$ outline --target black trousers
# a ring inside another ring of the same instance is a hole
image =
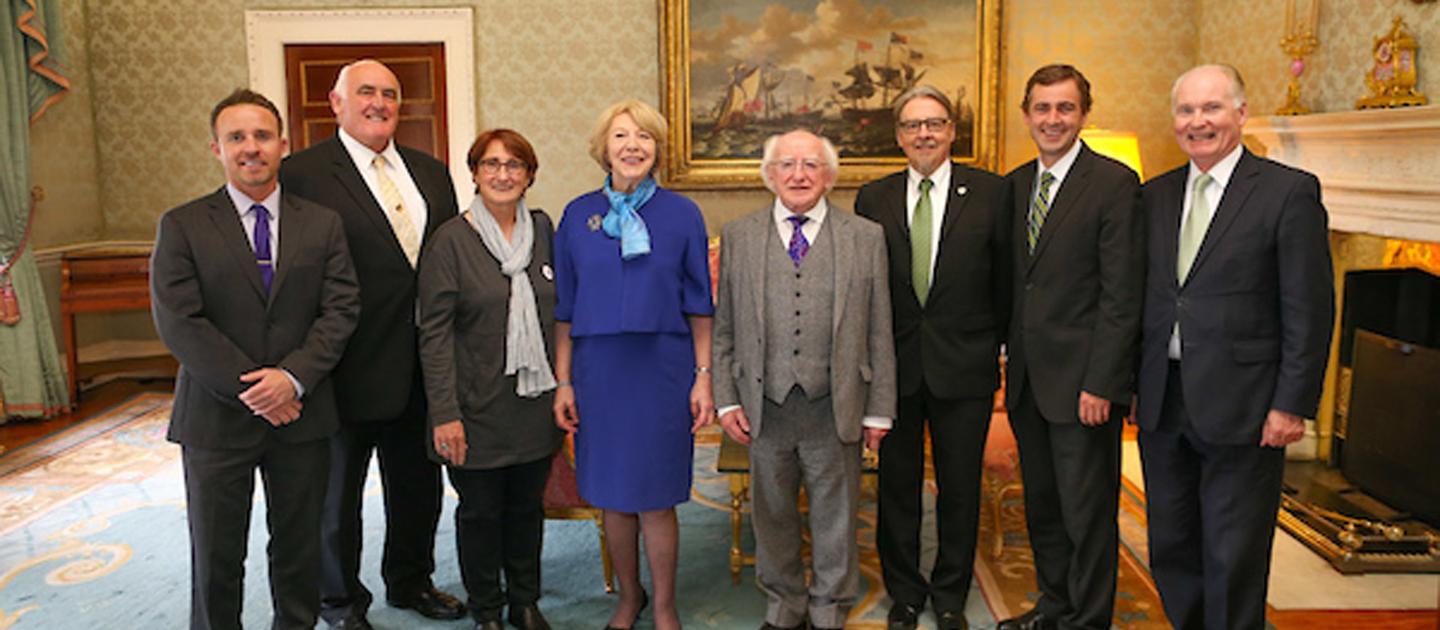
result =
[[[1263,630],[1270,559],[1284,467],[1284,450],[1248,444],[1230,445],[1208,443],[1196,436],[1183,399],[1179,362],[1171,362],[1158,430],[1140,432],[1139,439],[1145,479],[1151,568],[1169,622],[1179,630],[1221,629],[1240,630]]]
[[[318,578],[320,557],[319,527],[329,459],[325,439],[289,445],[269,438],[256,447],[237,449],[214,449],[182,446],[187,502],[187,515],[191,539],[192,602],[190,627],[195,630],[240,629],[243,580],[256,469],[260,471],[266,499],[269,575],[274,629],[313,628],[319,608]]]
[[[1109,422],[1092,428],[1075,421],[1054,424],[1042,416],[1035,401],[1033,389],[1021,383],[1019,404],[1010,411],[1010,424],[1017,441],[1024,486],[1024,502],[1028,533],[1041,597],[1036,608],[1059,621],[1060,628],[1107,630],[1111,627],[1117,578],[1118,546],[1117,512],[1121,469],[1120,442],[1125,409],[1113,406]]]
[[[511,607],[535,604],[540,596],[542,543],[544,527],[543,493],[551,467],[551,457],[546,457],[535,461],[492,469],[465,469],[447,467],[449,479],[459,495],[459,503],[455,513],[457,550],[462,578],[468,595],[467,607],[476,622],[501,619],[501,607],[508,603]]]
[[[359,579],[363,529],[362,524],[363,491],[372,453],[378,454],[386,521],[380,572],[390,598],[403,597],[430,588],[434,564],[434,542],[441,509],[442,487],[439,465],[428,459],[428,424],[424,415],[423,392],[416,386],[405,414],[395,419],[370,422],[342,422],[339,432],[330,440],[331,465],[322,526],[323,559],[321,581],[321,614],[329,623],[366,612],[374,597]]]
[[[882,444],[880,454],[877,544],[886,589],[894,602],[922,607],[928,596],[937,612],[963,612],[973,575],[979,512],[981,471],[986,438],[993,409],[992,398],[943,399],[934,397],[923,384],[919,392],[899,398],[899,416]],[[924,428],[929,424],[938,494],[936,505],[938,556],[928,582],[920,571],[921,496],[924,474]]]

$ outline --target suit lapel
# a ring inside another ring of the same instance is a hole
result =
[[[965,209],[969,196],[969,172],[965,166],[952,162],[951,167],[950,185],[942,219],[942,224],[935,254],[935,263],[932,269],[927,304],[943,291],[951,279],[949,274],[939,273],[945,266],[944,260],[948,253],[947,243],[951,232],[959,222],[961,214]],[[901,200],[905,198],[902,190]]]
[[[857,251],[854,244],[853,233],[848,222],[850,218],[841,214],[831,205],[827,215],[826,222],[829,226],[835,273],[834,286],[835,295],[832,310],[832,335],[838,334],[841,318],[845,309],[848,290],[853,273],[852,266]],[[822,224],[822,233],[827,228]]]
[[[226,189],[223,187],[209,198],[210,217],[217,230],[221,241],[235,259],[258,298],[262,300],[266,300],[266,294],[263,286],[254,252],[246,235],[236,208]]]
[[[384,211],[376,200],[347,150],[337,135],[330,140],[333,144],[332,157],[333,167],[332,174],[350,195],[361,212],[371,222],[374,229],[379,233],[388,235],[389,251],[409,266],[411,266]]]
[[[1093,155],[1082,143],[1080,151],[1052,201],[1041,230],[1034,254],[1030,258],[1026,273],[1043,254],[1046,247],[1071,209],[1083,195],[1088,183],[1088,176],[1093,164]]]
[[[1028,250],[1028,222],[1029,208],[1034,192],[1034,181],[1039,165],[1038,160],[1032,160],[1018,169],[1014,175],[1016,188],[1013,197],[1013,219],[1012,235],[1015,257],[1019,260],[1021,268],[1026,270],[1027,276],[1034,258]]]
[[[772,211],[768,210],[757,214],[750,229],[751,233],[744,241],[746,251],[744,260],[750,261],[747,284],[753,288],[752,302],[755,307],[755,321],[761,323],[763,332],[765,301],[766,266],[769,254],[765,249],[770,246],[772,237],[779,238],[771,220]]]
[[[271,303],[278,293],[301,251],[301,243],[305,236],[305,229],[308,224],[307,217],[303,215],[298,205],[291,202],[288,197],[282,194],[280,201],[281,209],[279,220],[281,236],[278,263],[269,296]]]
[[[1245,204],[1255,185],[1254,179],[1259,173],[1258,165],[1247,150],[1242,149],[1242,154],[1230,179],[1226,186],[1216,213],[1208,227],[1187,279],[1194,277],[1197,269],[1201,268],[1210,253],[1217,247],[1224,234],[1233,223]],[[1178,228],[1176,229],[1178,245]]]
[[[1188,170],[1188,165],[1174,172],[1175,176],[1160,180],[1153,183],[1162,191],[1155,196],[1162,202],[1157,220],[1164,230],[1162,234],[1166,245],[1161,249],[1163,269],[1170,270],[1166,275],[1171,285],[1178,288],[1179,282],[1175,272],[1177,266],[1180,225],[1183,213],[1183,200]]]

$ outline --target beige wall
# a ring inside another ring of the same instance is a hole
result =
[[[1362,77],[1371,63],[1372,38],[1388,33],[1394,17],[1402,17],[1420,44],[1418,60],[1420,86],[1434,104],[1440,96],[1440,4],[1417,5],[1410,0],[1321,0],[1318,30],[1318,49],[1311,57],[1301,81],[1303,103],[1318,113],[1354,110],[1356,100],[1368,94]],[[1281,0],[1205,0],[1199,3],[1198,61],[1231,63],[1246,77],[1251,116],[1270,115],[1284,103],[1288,78],[1288,60],[1278,46],[1284,29],[1285,3]],[[1296,0],[1302,14],[1309,6],[1309,0]]]
[[[336,8],[351,5],[313,0],[177,0],[161,3],[144,0],[63,0],[70,56],[67,64],[77,89],[34,128],[34,178],[49,194],[36,225],[36,243],[40,247],[102,239],[150,239],[159,212],[219,186],[222,173],[207,151],[207,109],[232,88],[247,83],[243,11],[253,8]],[[1247,74],[1254,113],[1269,113],[1279,104],[1285,88],[1285,61],[1277,47],[1284,6],[1282,0],[1090,0],[1059,3],[1043,0],[1007,0],[1004,5],[1002,171],[1034,157],[1018,106],[1025,79],[1037,66],[1057,60],[1075,64],[1091,78],[1096,104],[1089,121],[1095,126],[1139,132],[1147,176],[1184,163],[1169,132],[1168,88],[1175,75],[1199,60],[1230,61]],[[594,114],[607,103],[628,96],[659,100],[658,15],[656,0],[531,0],[390,0],[386,6],[471,6],[475,11],[478,125],[515,127],[535,141],[542,167],[529,201],[558,215],[568,199],[601,183],[601,172],[585,154],[585,139]],[[1318,110],[1348,110],[1363,90],[1359,76],[1369,57],[1369,38],[1388,27],[1390,15],[1404,15],[1421,41],[1422,82],[1440,72],[1440,11],[1435,3],[1418,7],[1407,0],[1325,1],[1320,28],[1321,47],[1307,76],[1306,93]],[[768,203],[769,194],[759,191],[693,192],[714,232],[726,221]],[[854,191],[836,191],[834,202],[850,206]]]

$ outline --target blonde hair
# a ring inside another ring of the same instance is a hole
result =
[[[622,114],[628,114],[640,129],[650,135],[656,141],[655,164],[652,170],[658,170],[662,165],[667,140],[668,126],[663,116],[651,106],[637,99],[626,99],[611,105],[602,111],[595,123],[589,143],[589,154],[608,173],[611,169],[608,162],[607,147],[608,131],[614,119]]]

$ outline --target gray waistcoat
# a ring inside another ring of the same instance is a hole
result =
[[[830,222],[826,220],[800,267],[796,267],[787,253],[788,242],[772,230],[767,237],[765,316],[766,353],[764,372],[765,397],[782,404],[790,390],[797,383],[810,400],[818,400],[830,393],[830,364],[833,323],[835,263]]]

